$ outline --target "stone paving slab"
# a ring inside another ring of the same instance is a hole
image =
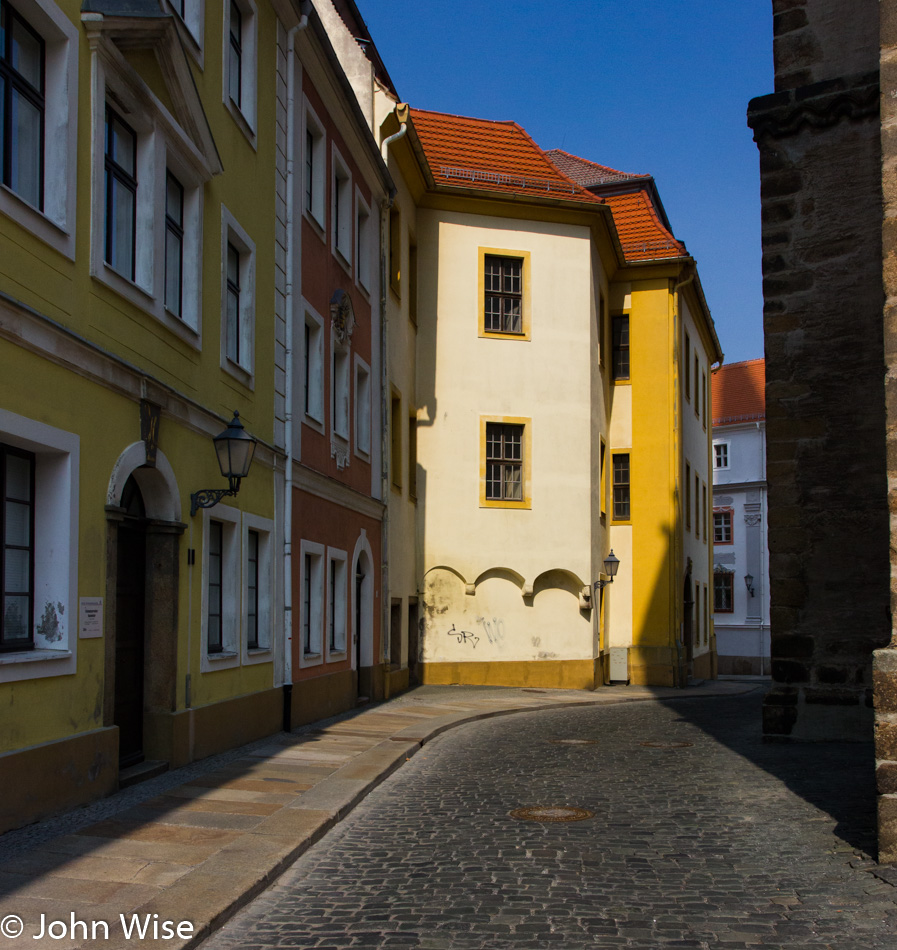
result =
[[[110,950],[148,946],[185,950],[197,945],[282,873],[284,869],[344,817],[379,783],[414,756],[427,741],[458,724],[494,716],[546,708],[737,694],[756,689],[756,684],[718,682],[684,690],[660,690],[636,687],[603,689],[595,692],[554,690],[527,691],[493,688],[421,687],[389,701],[291,735],[280,734],[228,757],[226,764],[202,770],[195,764],[184,769],[184,782],[177,784],[178,773],[148,782],[143,800],[135,787],[120,794],[123,804],[116,812],[108,802],[90,806],[108,816],[91,824],[72,814],[73,827],[48,840],[40,840],[40,826],[0,837],[0,920],[14,914],[25,922],[21,936],[4,940],[4,950],[51,947],[66,950],[102,945]],[[122,926],[136,914],[140,920],[190,922],[191,934],[165,939],[126,937]],[[110,939],[83,938],[82,929],[71,925],[72,913],[80,920],[108,922]],[[8,858],[4,854],[4,839],[19,840],[30,833],[40,844]],[[36,938],[42,916],[45,923],[61,919],[67,932],[61,939]]]

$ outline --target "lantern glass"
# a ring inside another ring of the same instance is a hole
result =
[[[239,420],[238,413],[234,412],[234,418],[225,430],[213,439],[220,469],[223,476],[229,479],[237,478],[241,479],[247,476],[254,454],[256,440],[247,434]]]
[[[604,569],[608,577],[613,578],[617,573],[620,562],[611,549],[608,556],[604,561]]]
[[[753,579],[754,581],[753,575],[747,574],[744,578],[745,583],[747,588],[751,589],[753,585]]]

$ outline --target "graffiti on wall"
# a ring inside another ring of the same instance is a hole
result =
[[[475,621],[481,625],[486,636],[490,644],[499,645],[504,639],[504,624],[503,619],[494,617],[490,621],[483,617],[478,616]]]
[[[472,632],[464,630],[456,630],[455,626],[453,623],[446,635],[455,637],[458,644],[469,643],[474,649],[481,638]]]

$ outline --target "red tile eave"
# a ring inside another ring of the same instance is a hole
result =
[[[765,361],[761,359],[723,365],[712,373],[711,382],[714,427],[721,427],[765,420]]]

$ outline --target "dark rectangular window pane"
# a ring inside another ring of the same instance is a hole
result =
[[[2,612],[0,616],[0,650],[19,650],[33,648],[34,501],[34,472],[35,460],[32,454],[12,447],[0,445],[0,593],[2,597]]]
[[[623,521],[630,521],[630,458],[628,454],[615,454],[613,458],[613,514],[614,520]]]
[[[522,479],[523,461],[523,426],[515,424],[486,423],[486,499],[491,500],[505,500],[520,501],[524,500]]]
[[[223,648],[222,629],[222,577],[223,537],[222,525],[218,522],[209,521],[208,582],[208,653],[221,652]]]
[[[106,186],[105,241],[107,263],[121,275],[133,280],[135,275],[136,201],[137,186],[136,175],[136,133],[107,106],[106,114],[105,177]]]
[[[503,258],[486,254],[484,264],[484,327],[485,331],[522,334],[522,260],[515,258]]]
[[[179,181],[169,172],[166,179],[166,223],[165,246],[165,306],[169,311],[178,316],[182,314],[183,233],[183,210],[184,190]]]
[[[612,346],[612,371],[614,380],[630,379],[630,354],[629,321],[628,315],[613,317],[612,333],[613,337]]]
[[[258,532],[250,530],[247,536],[247,572],[248,576],[247,585],[248,602],[247,617],[247,647],[256,649],[259,645],[258,589],[259,585],[259,536]]]
[[[226,303],[226,349],[227,357],[233,361],[239,363],[240,357],[240,278],[239,274],[240,256],[238,251],[232,244],[227,243],[227,280]]]

